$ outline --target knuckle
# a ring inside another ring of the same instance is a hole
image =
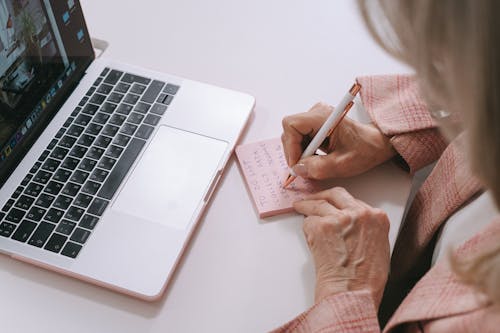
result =
[[[290,127],[291,122],[292,122],[294,117],[292,116],[285,116],[282,120],[282,126],[285,131]]]

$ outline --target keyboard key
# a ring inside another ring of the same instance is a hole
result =
[[[72,117],[76,117],[80,112],[82,109],[81,107],[76,107],[75,109],[71,114]]]
[[[67,239],[67,237],[56,233],[54,233],[50,238],[46,245],[45,245],[44,249],[57,253],[59,253]]]
[[[98,133],[102,130],[103,126],[95,123],[91,123],[87,128],[88,129],[84,132],[87,134],[94,135],[94,136],[100,134]]]
[[[123,72],[116,70],[111,70],[106,77],[104,81],[104,83],[107,83],[113,85],[117,83],[120,78],[123,74]]]
[[[98,216],[101,216],[104,212],[109,202],[110,201],[99,198],[95,198],[89,207],[87,211],[90,215],[91,214]]]
[[[88,101],[90,99],[86,96],[84,97],[80,100],[80,101],[78,105],[80,106],[84,106]]]
[[[48,150],[50,150],[54,148],[58,141],[57,139],[55,139],[51,140],[51,141],[47,147]]]
[[[126,93],[130,88],[131,86],[132,85],[121,82],[116,86],[115,91],[122,93]]]
[[[121,127],[120,133],[127,135],[133,135],[135,132],[137,128],[137,126],[129,123],[125,123],[122,128]]]
[[[51,158],[50,158],[46,160],[42,166],[42,169],[48,171],[53,172],[58,168],[61,163],[60,161],[55,160]]]
[[[50,179],[52,175],[52,173],[45,171],[40,171],[34,176],[33,181],[43,184],[46,184]]]
[[[56,208],[64,210],[68,208],[73,200],[72,198],[64,195],[59,195],[53,205]]]
[[[54,181],[50,181],[44,189],[44,192],[54,195],[58,195],[61,190],[63,186],[63,184]]]
[[[152,106],[151,113],[159,115],[163,115],[166,111],[168,106],[156,103]]]
[[[123,115],[117,114],[114,114],[109,121],[109,123],[117,126],[121,126],[125,120],[127,118]]]
[[[63,219],[58,225],[55,231],[65,235],[70,235],[75,227],[77,223],[66,220]]]
[[[75,184],[77,183],[68,182],[64,187],[62,191],[63,194],[73,197],[78,193],[81,188],[81,185]]]
[[[42,162],[46,160],[45,159],[49,156],[50,152],[49,150],[45,150],[45,152],[44,150],[40,156],[39,155],[38,161]]]
[[[134,112],[132,112],[127,119],[127,121],[133,124],[140,124],[142,121],[145,115]]]
[[[35,201],[35,205],[47,208],[51,205],[55,198],[56,197],[43,193],[42,193],[39,198]]]
[[[80,169],[86,171],[90,172],[93,170],[97,163],[97,161],[88,158],[84,158],[81,162],[79,166]]]
[[[112,85],[106,84],[104,83],[100,85],[100,86],[97,90],[97,92],[102,94],[107,95],[112,91],[113,87]]]
[[[72,148],[70,152],[70,156],[78,158],[82,158],[86,153],[88,149],[88,148],[78,145],[76,145],[76,146]]]
[[[11,198],[16,199],[23,193],[24,189],[24,187],[20,186],[18,186],[12,195]],[[33,184],[34,187],[35,185],[41,188],[43,188],[40,185],[36,184],[31,183],[28,187],[32,184]],[[35,195],[28,193],[26,193],[26,194],[34,196],[37,196],[39,192]]]
[[[72,241],[77,242],[81,244],[84,244],[87,240],[90,234],[90,231],[80,228],[76,228],[70,239]]]
[[[33,178],[33,174],[27,174],[23,180],[22,179],[21,186],[25,186],[28,185],[28,184],[31,180]]]
[[[106,156],[108,156],[114,158],[118,158],[121,154],[123,152],[124,148],[118,146],[112,145],[111,145],[106,152]]]
[[[129,83],[133,83],[136,82],[144,85],[148,85],[149,84],[151,80],[147,78],[132,74],[128,73],[126,73],[122,78],[122,80],[121,81]]]
[[[84,193],[92,195],[96,194],[99,189],[101,185],[101,184],[91,181],[87,181],[83,187],[82,189],[82,193]]]
[[[161,102],[162,103],[166,105],[170,105],[173,99],[173,96],[169,95],[166,95]]]
[[[60,147],[56,147],[52,152],[50,156],[51,158],[61,160],[68,154],[69,150],[65,148]],[[51,159],[47,160],[48,161]]]
[[[164,92],[171,95],[175,95],[179,89],[180,87],[176,85],[171,84],[167,84],[163,90],[163,92]]]
[[[103,125],[106,124],[106,123],[110,117],[110,115],[106,113],[105,113],[100,112],[95,115],[93,120],[95,123]]]
[[[64,217],[69,220],[76,222],[78,222],[81,218],[84,212],[84,209],[78,207],[72,206],[67,210],[67,211]]]
[[[72,124],[74,119],[73,117],[68,117],[70,118],[66,119],[65,123],[63,125],[64,128],[66,128]]]
[[[7,237],[8,237],[12,234],[16,227],[16,225],[11,223],[6,222],[2,222],[0,225],[0,236]]]
[[[100,76],[104,77],[105,76],[109,73],[110,69],[109,67],[105,67],[101,73]]]
[[[26,216],[26,218],[27,218],[34,221],[39,222],[42,218],[46,212],[46,209],[41,208],[37,207],[32,207]]]
[[[106,95],[98,94],[100,93],[95,93],[91,98],[89,102],[93,104],[100,105],[106,100]]]
[[[116,160],[112,158],[104,156],[99,162],[97,167],[108,170],[111,170],[114,165],[116,162]]]
[[[91,147],[88,152],[87,157],[90,158],[98,160],[104,154],[105,150],[102,148],[95,147]]]
[[[132,137],[121,134],[118,134],[113,141],[113,144],[115,144],[123,147],[127,145],[131,138]]]
[[[36,223],[25,220],[23,220],[15,232],[12,237],[12,239],[22,242],[26,242],[27,241],[29,237],[35,229],[37,224]]]
[[[43,189],[43,186],[39,184],[35,183],[30,183],[26,188],[24,192],[26,194],[35,197],[37,197]]]
[[[71,181],[79,184],[83,184],[85,182],[89,175],[89,173],[80,170],[76,170],[71,177]]]
[[[41,165],[41,162],[36,162],[30,170],[30,171],[28,172],[33,173],[37,172]]]
[[[62,166],[62,167],[70,170],[74,170],[77,166],[79,162],[79,160],[75,158],[72,157],[68,157],[63,161]]]
[[[128,172],[134,162],[144,146],[146,142],[143,140],[133,138],[130,142],[129,146],[126,148],[121,157],[109,176],[101,189],[98,194],[98,196],[107,199],[111,200],[114,194],[118,188]]]
[[[112,113],[116,110],[117,106],[117,104],[112,104],[114,103],[105,102],[107,103],[104,103],[100,110],[101,111],[108,114]]]
[[[38,247],[42,247],[54,229],[56,225],[49,223],[45,222],[41,222],[38,226],[28,242],[31,245]]]
[[[90,176],[90,179],[94,181],[101,182],[103,182],[108,174],[110,172],[102,169],[96,168],[92,173]]]
[[[36,200],[33,198],[25,195],[21,195],[18,199],[15,204],[15,207],[25,210],[28,210],[34,202]]]
[[[133,107],[133,106],[126,104],[120,104],[118,107],[116,112],[120,114],[127,115],[132,111]]]
[[[103,80],[103,79],[104,78],[100,77],[96,79],[93,84],[94,86],[98,86]]]
[[[76,258],[79,253],[80,249],[81,251],[82,246],[72,242],[67,242],[62,251],[61,254],[68,257],[72,258]]]
[[[73,203],[74,205],[85,208],[88,207],[93,197],[89,195],[81,193],[75,198],[75,199]]]
[[[64,211],[58,209],[52,208],[50,208],[46,214],[44,218],[47,221],[52,222],[57,224],[60,221],[64,214]]]
[[[60,182],[66,182],[69,178],[71,174],[71,172],[70,170],[58,169],[55,173],[53,179]],[[67,163],[63,163],[63,167],[70,166],[72,166],[73,162],[70,163],[72,164]],[[75,159],[72,159],[68,158],[67,160],[73,161]]]
[[[81,114],[75,119],[74,123],[78,125],[85,126],[89,124],[92,118],[91,116],[83,114]]]
[[[146,90],[146,85],[136,83],[136,84],[133,85],[130,91],[131,92],[140,95]]]
[[[149,125],[156,126],[159,122],[161,118],[161,117],[158,116],[153,114],[148,114],[144,120],[144,123]]]
[[[71,125],[67,131],[67,134],[72,136],[76,137],[80,136],[84,129],[84,127],[76,125]]]
[[[17,209],[18,208],[12,208],[5,218],[5,220],[11,222],[15,223],[19,223],[26,213],[25,211]]]
[[[152,104],[160,93],[165,83],[160,81],[154,80],[151,84],[147,89],[141,99],[141,101]]]
[[[123,94],[115,92],[114,92],[110,94],[108,98],[108,102],[115,103],[117,104],[120,103],[124,96]]]
[[[73,146],[77,139],[66,135],[60,140],[59,145],[66,148],[70,148]]]
[[[123,100],[123,102],[133,105],[135,105],[139,100],[140,96],[135,94],[130,93],[128,94],[127,94]]]
[[[98,137],[95,143],[96,146],[99,147],[103,148],[107,148],[110,143],[112,139],[108,137],[102,135]]]
[[[134,111],[144,114],[148,112],[151,107],[151,105],[143,102],[140,102],[135,106]]]
[[[82,113],[84,113],[92,116],[93,115],[96,113],[99,108],[97,105],[89,104],[88,104],[82,109]]]
[[[2,207],[2,211],[5,212],[6,212],[14,205],[15,201],[16,200],[10,199],[9,199],[6,204]]]
[[[147,125],[144,124],[140,126],[135,135],[136,137],[147,140],[150,137],[154,130],[154,127]]]
[[[105,126],[102,132],[103,135],[106,135],[111,137],[115,136],[119,129],[119,127],[111,125],[109,125],[109,124]]]
[[[99,218],[97,217],[86,214],[85,214],[79,224],[79,226],[87,229],[92,230],[94,229],[99,220]]]
[[[94,141],[96,137],[90,135],[84,134],[79,138],[78,143],[79,144],[86,147],[90,147]]]
[[[60,138],[63,136],[66,130],[67,129],[61,128],[60,128],[57,133],[56,132],[55,138],[59,139]]]

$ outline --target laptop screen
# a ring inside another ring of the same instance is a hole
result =
[[[0,0],[0,187],[60,107],[94,57],[93,49],[78,0]]]

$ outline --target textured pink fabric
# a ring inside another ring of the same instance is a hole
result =
[[[423,252],[444,221],[459,208],[468,202],[481,188],[481,184],[472,175],[467,167],[467,161],[459,148],[460,138],[448,147],[436,130],[424,104],[418,96],[417,86],[410,76],[379,76],[358,78],[358,82],[363,86],[361,94],[365,107],[376,125],[387,135],[391,136],[394,145],[413,171],[433,160],[439,159],[435,167],[417,194],[407,216],[396,244],[392,260],[391,275],[397,277],[403,276],[419,265]],[[405,298],[385,328],[383,332],[428,333],[481,332],[500,332],[500,309],[487,302],[485,297],[468,286],[461,284],[443,260],[428,271]],[[274,332],[380,332],[376,311],[367,293],[359,292],[350,292],[328,297]],[[461,256],[472,255],[489,247],[489,243],[500,242],[500,220],[496,220],[483,232],[475,236],[458,250]]]
[[[364,106],[373,121],[384,134],[391,137],[391,142],[396,150],[407,163],[412,173],[438,159],[447,144],[436,128],[436,124],[431,117],[423,100],[419,97],[418,86],[413,77],[408,75],[398,75],[394,76],[381,76],[359,77],[357,81],[362,87],[360,94]]]

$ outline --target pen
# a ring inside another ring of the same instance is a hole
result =
[[[355,83],[343,98],[321,127],[302,154],[299,160],[313,155],[327,137],[330,136],[353,105],[353,100],[361,88],[361,85]],[[290,169],[290,173],[283,186],[284,189],[295,180],[297,176],[291,167]]]

